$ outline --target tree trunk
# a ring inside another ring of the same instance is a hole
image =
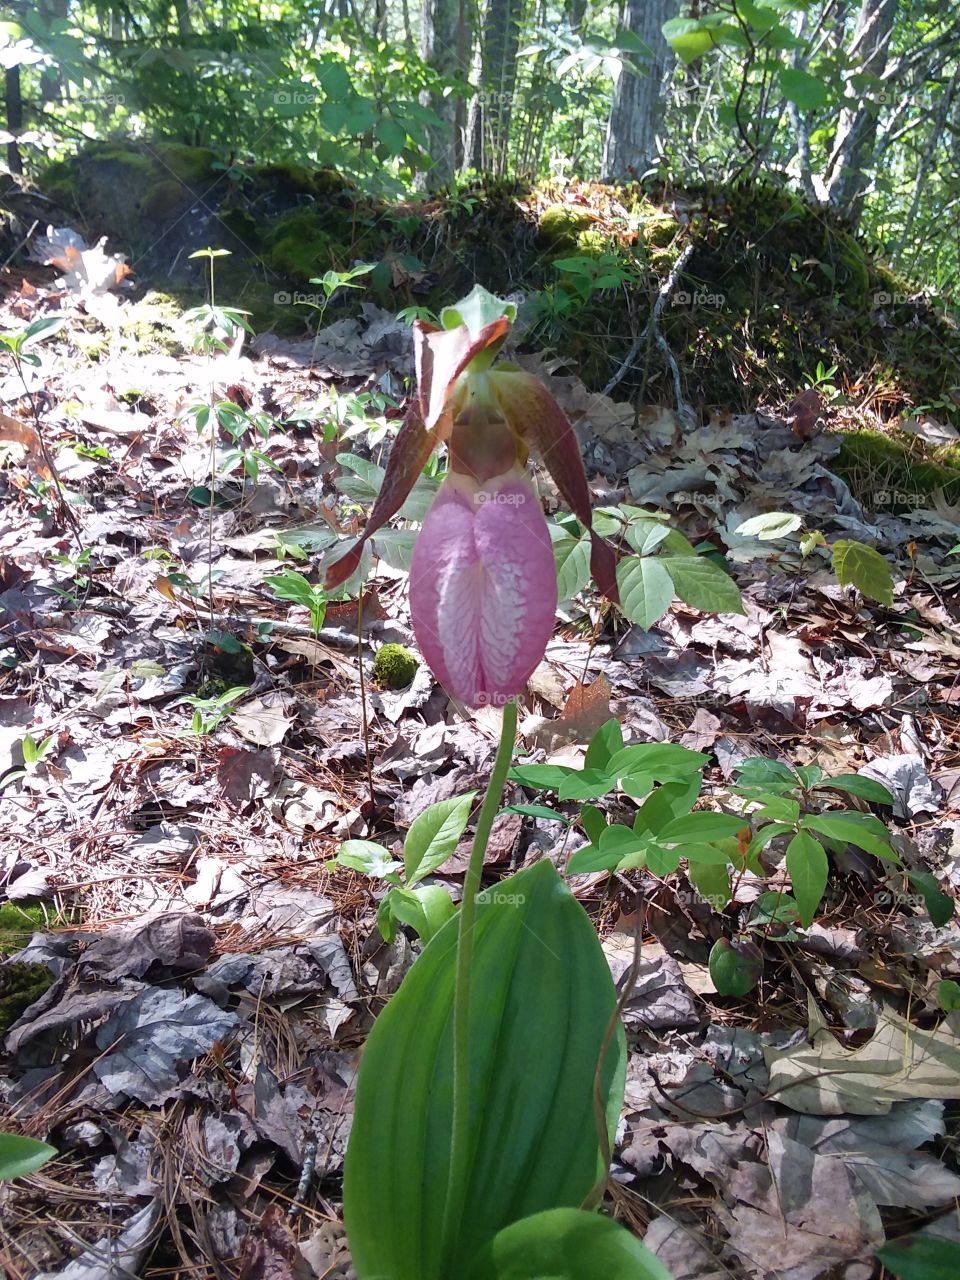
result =
[[[422,0],[421,53],[425,62],[441,75],[467,83],[470,48],[470,29],[465,0]],[[462,163],[464,150],[465,102],[461,95],[424,94],[423,102],[441,119],[441,125],[428,128],[432,165],[429,176],[433,183],[438,185],[448,183]]]
[[[856,224],[859,220],[868,180],[865,170],[870,167],[877,135],[877,107],[861,96],[861,103],[853,108],[846,108],[840,113],[833,149],[826,173],[828,202],[833,209]],[[897,9],[897,0],[862,0],[850,53],[857,56],[856,72],[881,77],[886,67],[889,45]],[[852,83],[847,84],[847,96],[856,98],[859,92]]]
[[[518,48],[524,0],[487,0],[483,34],[481,73],[483,138],[488,168],[499,174],[505,173],[508,165],[510,125],[516,81]]]
[[[6,67],[5,76],[5,107],[7,132],[13,136],[7,145],[7,164],[11,173],[20,174],[24,171],[17,139],[23,127],[23,108],[21,86],[21,73],[20,64]]]
[[[663,91],[666,80],[673,67],[673,52],[662,32],[663,23],[678,15],[680,0],[627,0],[627,29],[642,39],[653,50],[653,60],[644,60],[646,74],[639,76],[622,69],[615,85],[604,150],[602,177],[606,181],[625,175],[629,169],[641,174],[655,163],[657,155],[657,138],[663,115]]]

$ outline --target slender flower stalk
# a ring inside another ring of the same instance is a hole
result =
[[[450,1161],[442,1231],[444,1256],[448,1257],[455,1244],[465,1206],[466,1190],[469,1172],[470,1128],[470,1010],[472,970],[477,904],[486,849],[510,766],[516,736],[517,718],[517,703],[511,699],[504,707],[500,738],[491,775],[481,808],[464,883],[462,904],[459,912],[453,1016],[453,1099]]]

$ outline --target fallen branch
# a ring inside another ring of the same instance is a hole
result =
[[[693,252],[695,245],[689,241],[678,257],[657,295],[647,324],[633,343],[620,366],[603,389],[603,394],[608,395],[615,389],[633,364],[651,332],[658,348],[665,355],[672,374],[678,413],[685,415],[689,413],[689,408],[682,399],[679,372],[675,359],[659,329],[659,321],[666,302],[675,289],[682,271]]]

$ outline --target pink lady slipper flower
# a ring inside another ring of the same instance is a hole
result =
[[[423,656],[449,693],[470,706],[502,705],[521,690],[542,658],[553,627],[557,600],[556,569],[548,526],[527,469],[528,445],[536,447],[565,500],[586,529],[591,527],[590,499],[579,448],[571,426],[552,396],[536,378],[510,365],[491,367],[511,325],[502,304],[479,287],[457,308],[446,309],[455,326],[441,329],[416,321],[414,331],[418,394],[392,447],[382,487],[361,539],[327,569],[326,586],[335,588],[357,570],[364,542],[401,508],[434,448],[445,441],[449,448],[449,468],[417,537],[410,572],[410,603],[413,628]],[[615,552],[603,539],[592,533],[592,573],[602,593],[616,602]]]

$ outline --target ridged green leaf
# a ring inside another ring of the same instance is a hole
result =
[[[670,1280],[670,1275],[662,1263],[627,1230],[609,1218],[576,1209],[554,1209],[523,1219],[500,1232],[474,1266],[467,1280],[529,1280],[546,1276],[551,1280]]]
[[[449,921],[428,945],[373,1027],[363,1053],[345,1170],[344,1209],[352,1255],[360,1280],[459,1280],[498,1231],[522,1218],[550,1208],[580,1206],[602,1171],[592,1103],[594,1074],[616,993],[592,923],[550,863],[543,861],[507,879],[481,899],[477,908],[470,1027],[471,1098],[470,1129],[474,1142],[455,1256],[441,1259],[441,1227],[449,1167],[452,1099],[452,1018],[457,919]],[[618,1119],[627,1056],[621,1028],[606,1054],[603,1083],[611,1132]]]

